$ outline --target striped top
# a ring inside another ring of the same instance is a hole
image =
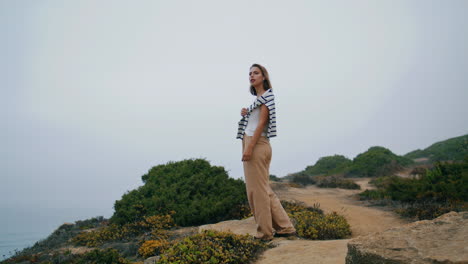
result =
[[[248,108],[247,114],[238,122],[238,128],[237,139],[243,139],[250,115],[253,109],[257,108],[263,104],[265,104],[269,110],[269,118],[267,134],[267,139],[277,136],[276,121],[276,114],[274,98],[274,95],[270,87],[263,95],[262,95],[257,98]]]

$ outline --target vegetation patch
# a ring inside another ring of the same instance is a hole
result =
[[[353,159],[352,165],[347,168],[345,174],[348,177],[375,177],[391,175],[396,172],[400,170],[404,167],[410,165],[414,163],[412,160],[395,154],[388,149],[379,146],[375,146],[370,148],[365,152],[358,155]]]
[[[178,263],[204,264],[207,263],[225,263],[240,264],[248,263],[254,259],[260,252],[269,247],[266,243],[258,240],[254,240],[252,236],[248,235],[238,235],[227,232],[220,232],[212,230],[205,230],[202,233],[184,238],[182,241],[175,243],[168,249],[161,254],[161,258],[157,263],[161,264]]]
[[[308,175],[329,175],[339,173],[344,171],[348,167],[352,164],[352,161],[346,157],[342,155],[334,155],[332,156],[328,156],[322,157],[312,166],[307,166],[304,172]]]
[[[396,172],[414,163],[411,159],[394,154],[388,149],[378,146],[374,146],[369,148],[366,152],[361,153],[351,160],[342,155],[337,155],[322,157],[312,166],[308,166],[305,170],[292,174],[287,178],[292,182],[304,186],[314,184],[320,187],[342,188],[349,189],[359,189],[358,185],[342,179],[344,177],[375,177],[391,175]],[[327,177],[334,176],[331,178]]]
[[[269,178],[270,181],[280,182],[283,180],[275,175],[271,175],[270,173]]]
[[[437,142],[423,150],[419,149],[410,152],[404,155],[407,158],[413,159],[422,158],[429,158],[430,162],[443,161],[462,161],[468,154],[468,134],[459,137],[455,137],[444,141]]]
[[[148,240],[143,243],[139,249],[138,252],[142,257],[146,258],[157,255],[161,254],[162,252],[170,247],[170,243],[168,240],[164,239],[159,239],[155,240]]]
[[[174,222],[172,218],[174,212],[170,212],[170,214],[161,216],[159,215],[144,217],[144,220],[126,224],[122,226],[116,224],[112,224],[90,231],[84,231],[75,236],[72,241],[75,245],[82,246],[95,247],[100,246],[109,241],[129,241],[138,236],[145,235],[147,239],[166,239],[167,237],[165,230],[174,226]]]
[[[316,203],[312,206],[308,206],[304,203],[299,201],[293,200],[289,201],[283,200],[281,200],[281,204],[282,206],[288,214],[292,214],[306,211],[315,212],[320,214],[324,214],[323,210],[321,209],[320,208],[320,204]]]
[[[306,211],[293,213],[291,216],[295,221],[295,227],[299,236],[305,238],[314,240],[316,239],[320,240],[337,239],[347,238],[347,237],[351,236],[351,230],[349,225],[346,220],[343,216],[339,215],[335,212],[328,214],[321,214],[314,212]]]
[[[1,263],[31,263],[52,264],[56,263],[79,264],[98,264],[102,263],[123,264],[130,264],[131,262],[126,259],[116,250],[111,248],[105,249],[95,249],[89,252],[82,254],[72,254],[69,252],[65,252],[65,254],[55,252],[51,254],[46,254],[42,253],[25,256],[11,258]]]
[[[385,177],[379,178],[373,181],[374,185],[378,188],[375,190],[366,190],[360,194],[361,199],[366,200],[376,201],[380,203],[387,201],[386,204],[392,205],[398,209],[395,211],[406,217],[413,217],[419,220],[426,219],[432,219],[450,211],[463,211],[467,209],[468,195],[468,158],[460,163],[437,162],[433,169],[427,171],[418,178],[403,178],[395,176]]]
[[[316,185],[317,187],[326,188],[333,188],[352,189],[361,189],[360,185],[359,185],[352,180],[339,175],[332,175],[330,176],[322,176],[316,177]]]
[[[242,180],[229,178],[227,173],[223,167],[212,166],[205,159],[190,159],[177,162],[171,162],[153,167],[148,173],[142,176],[144,185],[123,195],[121,200],[116,201],[114,206],[115,212],[109,221],[120,225],[142,220],[144,216],[153,215],[164,215],[172,211],[176,212],[173,216],[175,223],[180,226],[187,226],[213,223],[225,220],[243,218],[239,213],[241,208],[247,204],[245,185]]]
[[[301,203],[285,201],[281,202],[288,214],[292,219],[298,235],[303,238],[315,240],[341,239],[351,237],[351,229],[346,219],[342,216],[334,212],[326,214],[319,208],[319,204],[316,204],[312,207],[308,207]]]
[[[290,182],[294,184],[296,184],[296,186],[301,187],[309,185],[312,185],[316,183],[315,179],[310,175],[304,172],[293,173],[290,179]]]
[[[21,259],[29,259],[34,263],[33,259],[37,259],[41,252],[49,252],[53,249],[63,247],[69,245],[69,241],[74,237],[85,229],[91,228],[95,228],[99,226],[105,225],[107,221],[103,216],[100,216],[89,219],[76,221],[75,224],[70,223],[66,223],[61,225],[46,238],[38,241],[33,246],[25,248],[20,251],[16,251],[11,258],[15,260],[15,262],[5,262],[8,263],[14,263],[21,262]]]

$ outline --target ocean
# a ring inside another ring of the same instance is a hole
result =
[[[15,250],[19,251],[27,247],[33,246],[38,241],[47,238],[49,235],[65,222],[72,223],[78,220],[83,220],[98,216],[102,216],[108,218],[112,215],[113,209],[109,208],[95,209],[97,208],[48,208],[26,207],[10,207],[6,208],[0,208],[1,215],[0,220],[0,261],[10,257],[14,254]]]

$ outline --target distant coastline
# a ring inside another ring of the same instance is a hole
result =
[[[20,251],[25,248],[33,245],[40,240],[44,239],[65,222],[72,222],[101,215],[105,217],[110,217],[112,210],[107,208],[93,208],[89,209],[79,208],[39,208],[35,206],[24,207],[24,206],[10,207],[0,207],[1,216],[0,221],[0,261],[10,257],[12,253],[16,250]],[[102,213],[109,212],[106,214]]]

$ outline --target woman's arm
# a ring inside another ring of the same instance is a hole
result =
[[[242,161],[246,161],[250,160],[253,150],[264,129],[265,125],[268,123],[269,111],[266,105],[263,103],[260,107],[260,117],[258,125],[251,140],[249,144],[244,151],[242,159]]]

